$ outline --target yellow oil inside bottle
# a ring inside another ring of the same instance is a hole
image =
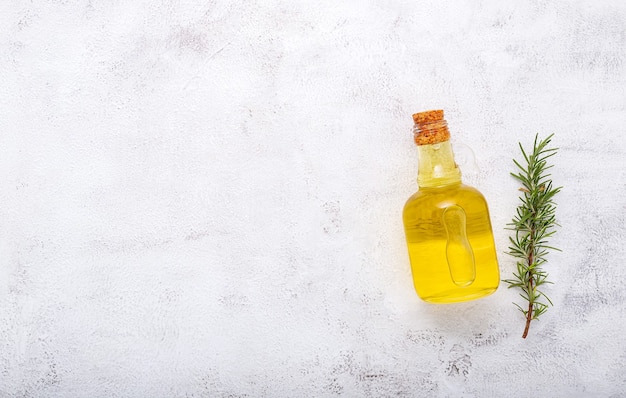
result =
[[[486,201],[478,191],[471,187],[458,183],[441,187],[421,189],[408,200],[403,210],[403,218],[412,271],[414,286],[419,296],[426,301],[436,303],[451,303],[476,299],[493,293],[498,287],[500,278],[491,225]],[[446,229],[445,212],[452,206],[458,206],[465,214],[466,223],[465,236],[453,237]]]
[[[455,163],[446,123],[442,111],[432,111],[414,115],[417,126],[416,140],[419,152],[418,191],[408,199],[403,210],[403,220],[415,290],[424,301],[435,303],[451,303],[472,300],[491,294],[498,288],[500,278],[495,246],[487,203],[479,191],[462,183],[460,171]]]

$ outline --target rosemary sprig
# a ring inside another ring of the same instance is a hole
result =
[[[508,254],[518,259],[517,264],[517,271],[513,273],[513,278],[504,280],[510,287],[522,289],[520,295],[528,304],[524,307],[514,303],[525,316],[526,323],[522,338],[527,337],[531,321],[536,319],[545,312],[552,303],[548,296],[539,288],[545,284],[552,283],[547,280],[548,275],[543,269],[548,251],[558,249],[548,245],[548,239],[554,235],[557,224],[555,217],[556,206],[553,200],[554,196],[560,191],[561,187],[553,188],[550,175],[545,172],[553,166],[548,164],[548,159],[557,153],[558,148],[548,148],[553,134],[538,143],[538,134],[535,138],[532,153],[528,154],[519,143],[524,162],[513,161],[516,167],[517,173],[510,174],[523,185],[519,190],[523,193],[520,197],[521,203],[517,208],[509,229],[515,231],[515,237],[509,236],[510,244]]]

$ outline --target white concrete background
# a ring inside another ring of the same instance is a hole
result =
[[[626,265],[626,4],[622,1],[347,1],[78,1],[3,1],[0,6],[0,397],[490,397],[626,397]],[[553,242],[564,251],[551,255],[549,292],[555,304],[522,340],[523,319],[512,304],[518,294],[502,286],[492,297],[465,304],[434,306],[421,302],[413,291],[401,220],[401,207],[416,188],[416,152],[411,139],[411,113],[433,108],[444,108],[455,140],[472,146],[480,171],[470,178],[489,200],[503,278],[511,275],[515,262],[505,254],[509,232],[504,229],[517,204],[517,185],[509,176],[518,140],[528,145],[536,134],[556,133],[555,183],[565,186],[558,199],[561,228]]]

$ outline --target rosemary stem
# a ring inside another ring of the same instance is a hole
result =
[[[526,322],[524,331],[522,337],[525,339],[528,335],[530,324],[533,318],[534,294],[533,290],[534,288],[533,279],[534,281],[534,274],[532,266],[534,259],[533,253],[534,253],[535,230],[536,228],[534,220],[535,213],[533,213],[531,230],[529,236],[529,246],[527,263],[529,268],[528,273],[528,287],[529,297],[528,310],[526,316]]]
[[[532,320],[533,304],[533,300],[529,300],[528,309],[528,311],[526,317],[526,322],[524,331],[522,337],[524,340],[527,336],[529,331],[530,324]],[[532,274],[529,282],[529,286],[531,290],[533,289]]]

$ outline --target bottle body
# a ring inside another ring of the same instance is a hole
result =
[[[473,300],[493,293],[498,287],[500,278],[491,224],[487,204],[483,196],[475,189],[459,182],[438,187],[422,188],[407,201],[403,211],[403,219],[414,284],[417,293],[424,301],[436,303],[449,303]]]

